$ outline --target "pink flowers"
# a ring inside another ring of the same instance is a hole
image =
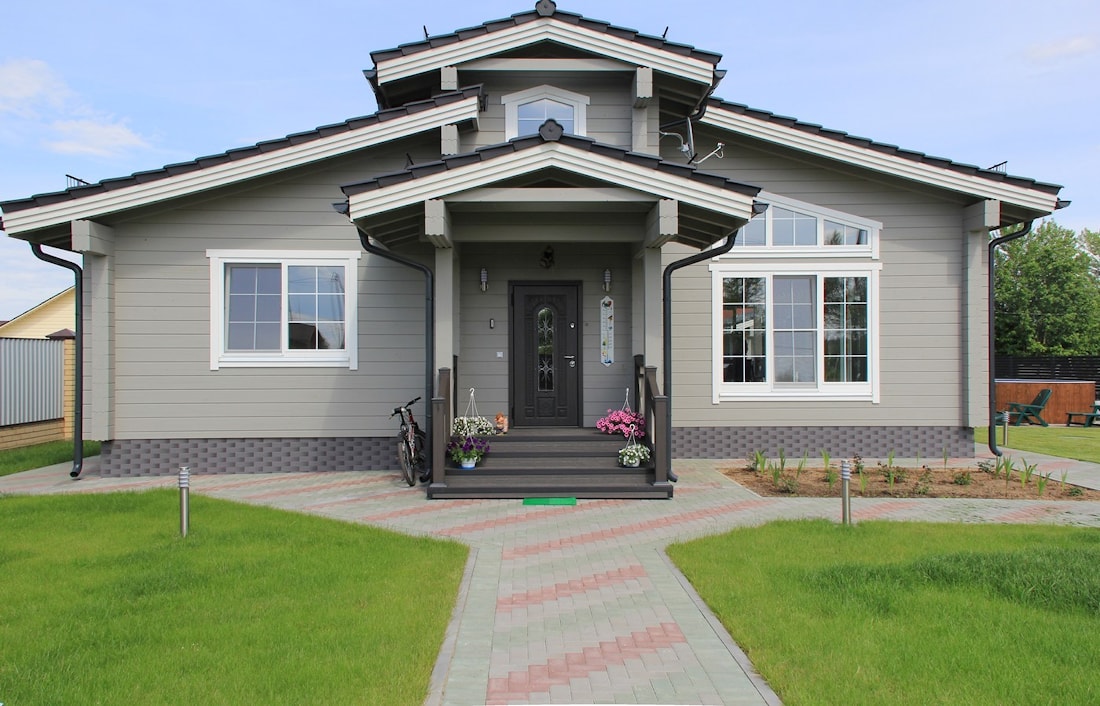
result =
[[[645,434],[645,419],[643,415],[626,409],[609,410],[607,415],[596,422],[597,429],[608,434],[620,433],[625,437],[629,437],[632,426],[635,438],[642,438]]]

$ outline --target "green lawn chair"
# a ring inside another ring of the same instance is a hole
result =
[[[1035,398],[1030,404],[1018,403],[1009,403],[1008,407],[1007,414],[1016,416],[1013,426],[1020,426],[1022,422],[1026,420],[1030,424],[1038,424],[1044,427],[1048,426],[1047,422],[1042,418],[1041,414],[1050,398],[1052,391],[1051,389],[1044,389],[1039,392]]]

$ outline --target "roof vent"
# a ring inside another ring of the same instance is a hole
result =
[[[561,137],[564,131],[561,125],[551,117],[543,123],[539,129],[539,133],[543,140],[548,142],[553,141],[558,141]]]
[[[556,3],[551,0],[538,0],[535,5],[535,9],[538,15],[542,17],[548,17],[553,15],[556,10]]]

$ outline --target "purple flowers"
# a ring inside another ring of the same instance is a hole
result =
[[[452,460],[456,463],[460,463],[464,461],[478,461],[489,451],[490,446],[488,441],[474,436],[466,436],[462,438],[454,438],[449,442],[447,450]]]
[[[645,434],[645,419],[643,415],[626,409],[609,410],[607,415],[596,422],[597,429],[608,434],[620,433],[625,437],[629,437],[632,426],[635,438],[642,438]]]

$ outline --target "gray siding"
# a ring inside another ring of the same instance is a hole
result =
[[[391,407],[423,392],[423,280],[419,274],[364,253],[358,274],[359,368],[226,368],[210,371],[209,249],[360,250],[357,231],[330,206],[343,198],[338,186],[404,166],[404,152],[366,161],[345,158],[326,171],[303,172],[228,196],[116,225],[114,339],[115,439],[214,437],[312,437],[392,434]]]
[[[715,353],[712,335],[711,278],[706,262],[683,270],[674,277],[674,366],[673,413],[676,427],[749,426],[935,425],[966,426],[967,420],[963,406],[964,353],[962,231],[962,203],[884,180],[872,181],[830,169],[801,156],[774,154],[755,149],[728,135],[699,134],[696,148],[705,152],[717,140],[726,142],[726,159],[706,162],[705,169],[788,197],[882,222],[880,257],[883,264],[880,280],[880,404],[856,401],[834,402],[800,401],[725,401],[713,404],[712,367]],[[690,252],[672,245],[666,248],[665,264]],[[667,143],[663,145],[664,158],[681,161]]]

